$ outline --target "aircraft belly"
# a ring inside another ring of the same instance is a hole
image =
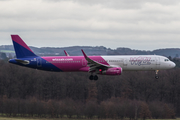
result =
[[[154,65],[143,65],[139,66],[135,65],[127,65],[129,66],[122,69],[125,70],[156,70],[156,66]]]
[[[61,68],[62,68],[63,71],[71,72],[72,71],[78,71],[81,67],[79,66],[82,66],[78,63],[64,63],[66,64],[62,64],[58,67]]]

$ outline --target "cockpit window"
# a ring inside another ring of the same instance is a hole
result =
[[[169,59],[164,59],[164,61],[169,61]]]

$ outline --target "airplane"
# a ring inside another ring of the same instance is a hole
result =
[[[158,73],[159,70],[164,70],[173,68],[176,66],[174,62],[170,61],[167,57],[156,55],[130,55],[108,56],[87,56],[85,52],[81,49],[83,56],[69,56],[69,54],[65,51],[66,56],[49,56],[41,57],[36,55],[26,44],[19,36],[20,35],[11,35],[16,55],[17,58],[13,59],[10,59],[9,62],[10,63],[31,68],[42,70],[60,72],[88,72],[91,74],[89,77],[90,80],[98,80],[98,78],[97,74],[102,75],[109,75],[113,76],[117,75],[121,75],[123,71],[155,71],[155,78],[157,79],[159,78]]]

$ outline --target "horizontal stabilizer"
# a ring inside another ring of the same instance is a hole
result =
[[[26,60],[15,59],[16,62],[26,65],[30,63],[28,62],[30,61]]]

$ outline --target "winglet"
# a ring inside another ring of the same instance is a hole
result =
[[[69,56],[69,54],[64,50],[66,56]]]
[[[83,50],[82,48],[81,50],[86,60],[87,57],[88,59],[88,57]]]

